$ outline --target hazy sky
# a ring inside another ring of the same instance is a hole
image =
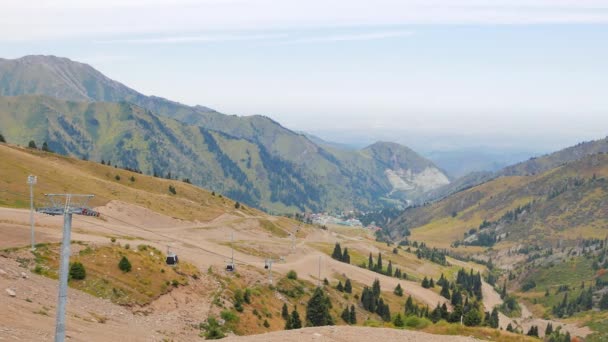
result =
[[[608,135],[608,1],[590,0],[419,0],[336,0],[230,0],[174,1],[76,0],[44,1],[0,0],[0,57],[13,58],[29,54],[53,54],[89,63],[110,77],[149,95],[153,94],[189,104],[201,104],[229,114],[264,114],[295,130],[305,130],[333,140],[364,144],[378,139],[399,141],[420,150],[486,146],[517,150],[544,151]]]

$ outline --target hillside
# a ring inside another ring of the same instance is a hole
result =
[[[0,228],[4,235],[0,243],[0,285],[16,294],[1,296],[0,325],[10,327],[4,331],[10,339],[48,339],[52,334],[56,294],[57,256],[62,230],[62,218],[35,213],[37,249],[33,253],[29,248],[29,211],[28,192],[24,179],[32,172],[38,176],[35,192],[35,207],[47,205],[42,194],[52,192],[92,193],[96,195],[90,204],[101,213],[100,217],[74,216],[72,228],[72,261],[81,262],[86,269],[86,278],[71,280],[68,305],[68,335],[76,341],[100,341],[120,337],[135,340],[194,340],[208,333],[214,318],[223,319],[222,333],[247,335],[285,329],[285,321],[280,314],[283,304],[306,318],[305,308],[319,282],[333,304],[330,312],[337,325],[346,325],[340,316],[344,307],[354,307],[358,325],[395,328],[392,317],[387,320],[361,305],[361,293],[378,278],[383,302],[395,316],[399,314],[408,328],[437,334],[459,334],[497,340],[521,340],[521,337],[478,326],[462,327],[457,323],[434,323],[429,318],[403,314],[404,301],[411,295],[417,308],[450,302],[439,294],[439,288],[425,288],[419,284],[422,277],[453,276],[462,267],[484,271],[484,267],[473,263],[440,264],[416,257],[416,248],[406,250],[375,241],[371,233],[365,229],[337,228],[321,229],[282,217],[274,217],[247,207],[236,207],[234,201],[182,182],[152,177],[98,163],[70,158],[42,151],[0,144],[0,158],[7,161],[0,170]],[[328,256],[336,241],[349,248],[353,263],[340,262]],[[382,256],[390,265],[374,271],[358,264],[371,252],[376,257]],[[163,264],[164,252],[168,247],[179,255],[180,265],[174,269]],[[362,333],[380,337],[398,335],[423,336],[393,331],[362,329]],[[130,272],[120,271],[117,265],[121,257],[127,257],[133,266]],[[227,272],[224,267],[231,256],[230,246],[234,246],[235,273]],[[339,289],[347,277],[352,285],[352,292]],[[266,258],[274,258],[272,272],[263,268]],[[387,270],[399,267],[407,276],[397,277]],[[393,292],[398,284],[403,288],[402,296]],[[295,231],[295,241],[288,235]]]
[[[231,197],[254,206],[277,212],[339,210],[356,208],[367,209],[409,201],[415,201],[425,193],[449,182],[444,172],[406,147],[394,144],[378,143],[360,151],[346,150],[317,145],[304,135],[296,133],[263,116],[242,117],[222,114],[201,106],[191,107],[157,97],[144,95],[108,78],[88,65],[52,56],[28,56],[13,60],[0,59],[0,95],[4,96],[0,119],[3,134],[13,143],[26,144],[31,138],[38,142],[47,141],[56,151],[80,157],[87,156],[93,160],[110,159],[113,163],[141,170],[152,175],[154,171],[164,175],[171,172],[207,188],[229,193]],[[137,118],[142,115],[149,117],[145,121],[155,123],[150,127]],[[53,125],[44,126],[48,116],[57,123]],[[211,134],[215,144],[201,137]],[[144,140],[150,137],[158,138],[153,143]],[[105,120],[100,119],[98,112],[104,112]],[[140,113],[132,120],[130,112]]]
[[[393,222],[386,234],[396,239],[406,236],[409,241],[423,242],[432,246],[447,249],[451,255],[469,258],[483,262],[493,267],[491,281],[498,290],[508,294],[510,309],[502,309],[521,321],[546,327],[549,319],[585,325],[597,332],[589,337],[589,341],[602,341],[608,332],[602,328],[608,320],[603,302],[608,301],[608,178],[608,154],[601,153],[582,155],[580,159],[563,164],[547,171],[520,176],[504,176],[449,196],[436,203],[409,209]],[[539,163],[535,162],[513,168],[514,172],[539,170],[558,160],[550,156]]]
[[[587,156],[599,153],[608,153],[608,136],[606,138],[585,142],[551,153],[542,156],[530,158],[529,160],[511,165],[494,172],[474,172],[458,178],[454,180],[449,184],[438,187],[420,197],[419,203],[437,200],[458,192],[497,178],[504,176],[524,176],[533,175],[547,171],[570,162],[576,161]]]

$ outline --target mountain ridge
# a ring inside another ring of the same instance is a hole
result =
[[[0,96],[34,95],[55,98],[66,103],[52,105],[69,112],[71,108],[81,108],[82,113],[71,112],[72,126],[86,131],[84,118],[87,114],[85,103],[131,103],[152,115],[172,119],[177,122],[159,121],[180,132],[175,139],[169,134],[159,136],[182,161],[175,171],[199,185],[218,190],[222,188],[229,190],[251,188],[249,195],[230,195],[251,205],[282,212],[320,210],[368,209],[413,200],[435,187],[446,182],[447,176],[432,163],[408,148],[400,145],[379,146],[375,152],[372,145],[366,149],[349,151],[318,145],[306,136],[292,131],[269,117],[261,115],[246,116],[226,115],[202,106],[188,106],[156,96],[146,96],[104,75],[89,65],[54,56],[29,56],[14,60],[0,59]],[[151,172],[168,173],[170,165],[177,165],[169,157],[156,156],[164,161],[152,162],[153,156],[141,157],[143,149],[129,155],[116,150],[118,142],[121,148],[134,146],[135,141],[115,141],[106,137],[88,138],[87,144],[60,144],[59,136],[68,136],[69,126],[57,123],[44,133],[39,130],[35,140],[50,140],[49,144],[59,152],[108,159],[113,152],[119,154],[121,164]],[[199,161],[201,165],[222,164],[202,172],[208,176],[194,174],[195,166],[185,157],[199,152],[188,148],[189,137],[199,142],[196,148],[206,150],[211,146],[216,157]],[[46,111],[57,112],[52,108],[42,108],[50,100],[23,98],[19,100],[23,112],[37,111],[38,116],[45,116]],[[3,118],[4,133],[9,140],[24,144],[34,137],[7,125]],[[287,204],[278,199],[288,195],[285,187],[295,187],[307,195],[300,205],[293,199]],[[203,127],[205,132],[221,140],[213,146],[206,144],[201,131],[192,136],[193,127]],[[13,120],[14,125],[36,126],[35,117],[28,113],[29,121],[20,122]],[[104,104],[99,107],[112,108],[114,115],[123,109]],[[233,188],[220,185],[222,177],[228,179]],[[256,171],[252,162],[251,158],[260,160],[261,165]],[[11,112],[5,99],[4,117]],[[247,183],[239,185],[234,182],[234,177]],[[418,177],[426,168],[433,171]],[[125,110],[140,113],[139,109],[131,108]],[[123,124],[132,127],[133,123],[123,120]],[[249,186],[261,182],[264,186]],[[150,127],[162,130],[159,125]]]

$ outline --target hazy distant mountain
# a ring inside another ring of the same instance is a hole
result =
[[[5,96],[1,99],[0,118],[2,134],[10,141],[24,145],[31,139],[46,141],[58,152],[97,159],[111,159],[113,163],[163,175],[171,172],[202,186],[223,192],[248,204],[281,212],[381,207],[388,201],[415,200],[423,194],[448,182],[447,176],[432,163],[406,147],[387,143],[379,143],[359,151],[320,145],[264,116],[242,117],[222,114],[202,106],[189,106],[157,97],[147,96],[108,78],[88,65],[52,56],[28,56],[14,60],[0,59],[0,95]]]
[[[515,152],[500,150],[491,150],[487,148],[469,148],[465,149],[442,151],[432,151],[424,154],[424,156],[432,161],[447,172],[452,178],[459,178],[474,172],[496,172],[508,166],[528,159],[533,156],[537,155],[537,153],[531,152]]]

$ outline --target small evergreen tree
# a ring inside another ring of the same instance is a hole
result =
[[[550,336],[553,332],[553,328],[552,323],[548,323],[545,330],[545,336]]]
[[[78,280],[82,280],[86,278],[86,271],[83,264],[79,262],[75,262],[71,264],[69,272],[71,279]]]
[[[393,276],[393,271],[392,262],[390,259],[387,267],[386,275],[387,274],[389,276]]]
[[[349,293],[349,294],[352,293],[352,285],[350,279],[347,278],[345,282],[344,288],[344,292]]]
[[[351,324],[355,324],[357,323],[355,307],[354,305],[351,305],[350,310],[349,316],[350,322]]]
[[[421,286],[424,288],[428,288],[426,289],[430,288],[430,286],[428,278],[425,276],[422,281],[421,284]]]
[[[608,292],[607,292],[605,293],[604,293],[599,302],[599,306],[600,310],[608,310]]]
[[[118,265],[119,269],[123,271],[124,272],[130,272],[132,267],[131,263],[129,261],[126,257],[127,256],[123,256],[120,261]]]
[[[34,140],[30,140],[28,144],[28,147],[34,149],[38,148],[37,147],[36,144]]]
[[[336,288],[338,290],[336,291],[344,292],[344,288],[341,281],[340,280]]]
[[[281,315],[284,320],[288,321],[289,319],[289,315],[288,308],[286,303],[284,303],[282,308]]]
[[[402,295],[403,297],[403,290],[399,282],[398,284],[394,290],[394,294],[401,297]]]
[[[332,255],[332,258],[336,260],[342,261],[342,252],[340,244],[336,242],[334,248]]]
[[[306,322],[307,326],[319,326],[334,325],[334,321],[329,311],[331,304],[330,299],[326,296],[321,288],[317,287],[314,292],[307,305],[306,312]]]
[[[350,255],[348,253],[348,248],[345,247],[343,253],[341,261],[346,263],[350,264]]]
[[[449,285],[446,283],[448,282],[443,282],[443,285],[441,290],[440,295],[447,299],[449,299],[451,298],[449,290]]]
[[[0,135],[0,143],[6,143],[6,141],[3,135],[1,133]]]
[[[342,312],[341,317],[345,322],[350,324],[350,314],[348,306],[347,307],[346,306]]]
[[[506,330],[509,332],[514,332],[514,331],[513,327],[511,323],[510,322],[507,326]]]
[[[403,327],[405,324],[401,315],[401,313],[398,313],[395,318],[393,324],[397,327]]]
[[[44,143],[43,141],[42,150],[42,151],[49,152],[51,152],[46,141]]]
[[[372,253],[370,252],[368,260],[368,269],[371,270],[374,268],[374,263],[372,255]]]
[[[238,201],[236,201],[234,207],[235,205],[235,209],[240,209],[241,205]]]
[[[294,309],[293,311],[292,311],[290,319],[291,327],[290,329],[298,329],[302,328],[302,322],[300,318],[299,314],[295,308]]]

